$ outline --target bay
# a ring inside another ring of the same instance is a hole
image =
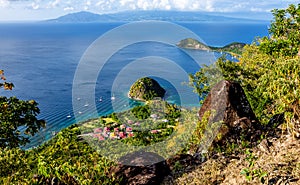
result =
[[[186,53],[189,52],[200,57],[203,63],[212,63],[220,54],[194,50],[190,51],[183,51],[175,46],[175,42],[173,46],[161,43],[149,42],[138,43],[125,47],[112,56],[97,80],[95,91],[95,101],[98,115],[91,114],[90,102],[85,101],[84,94],[80,97],[76,97],[82,106],[77,110],[73,110],[72,101],[72,87],[74,75],[78,64],[84,53],[93,42],[102,35],[111,30],[126,23],[53,24],[39,23],[0,23],[0,68],[5,70],[5,74],[8,80],[14,83],[15,87],[12,91],[1,91],[0,96],[16,96],[21,99],[26,100],[34,99],[38,102],[41,113],[38,117],[47,121],[47,127],[32,138],[32,142],[27,147],[35,146],[52,137],[52,133],[56,132],[76,122],[73,112],[80,113],[82,116],[80,120],[84,120],[134,106],[138,103],[127,99],[127,92],[130,86],[129,80],[123,83],[114,80],[133,77],[133,73],[129,70],[124,72],[123,77],[120,72],[134,61],[151,56],[157,56],[170,59],[183,68],[186,72],[193,73],[198,70],[197,66],[191,64],[190,59]],[[190,30],[198,35],[207,44],[213,46],[223,46],[232,42],[238,42],[251,43],[256,36],[268,36],[267,27],[269,23],[244,23],[206,23],[188,22],[178,24]],[[166,100],[180,104],[180,95],[185,96],[192,96],[190,91],[179,90],[167,80],[161,79],[157,79],[167,90]],[[170,71],[167,66],[163,67],[159,66],[151,66],[159,73],[164,74],[168,74],[168,78],[178,79],[177,73]],[[142,73],[145,69],[143,65],[135,65],[134,70]],[[188,102],[196,106],[199,102]],[[111,99],[112,95],[116,98],[113,102]],[[182,83],[180,78],[178,84]],[[115,92],[112,94],[113,88]],[[116,78],[119,76],[123,78]]]

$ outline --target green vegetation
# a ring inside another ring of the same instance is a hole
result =
[[[234,42],[222,47],[219,47],[209,46],[195,39],[189,38],[182,40],[177,44],[178,47],[188,49],[193,49],[210,51],[225,52],[230,53],[231,55],[236,57],[240,55],[243,51],[243,49],[246,44],[237,42]]]
[[[292,132],[300,125],[297,121],[300,117],[300,92],[299,88],[300,84],[300,61],[299,56],[296,55],[300,47],[300,22],[299,18],[300,14],[300,5],[296,8],[293,4],[286,10],[274,10],[273,13],[275,18],[271,25],[270,32],[271,38],[266,37],[258,40],[256,43],[246,47],[240,59],[240,63],[235,63],[227,61],[219,61],[219,65],[224,73],[225,78],[240,82],[244,89],[256,114],[262,123],[266,124],[269,119],[276,114],[284,113],[288,130]],[[233,73],[239,76],[232,76]]]
[[[115,140],[119,140],[123,142],[118,144],[124,145],[121,143],[128,145],[127,147],[132,146],[147,146],[164,140],[172,134],[174,133],[179,123],[178,119],[182,113],[179,107],[173,105],[161,100],[152,100],[154,101],[149,101],[144,105],[135,107],[131,110],[125,111],[118,113],[114,113],[114,116],[110,115],[102,117],[100,119],[88,121],[80,125],[82,134],[81,136],[90,141],[94,143],[100,141]],[[107,120],[108,117],[112,119]],[[136,150],[133,147],[132,150]],[[102,143],[106,144],[105,142]]]
[[[29,142],[29,137],[25,135],[30,135],[32,136],[40,130],[40,128],[45,126],[45,120],[38,120],[36,117],[39,112],[38,104],[33,100],[28,101],[24,101],[20,100],[15,97],[8,98],[4,97],[0,97],[0,108],[1,106],[0,113],[0,148],[4,148],[6,147],[13,148],[18,147],[24,145]]]
[[[0,82],[0,88],[2,88],[2,87],[6,90],[12,90],[12,89],[14,86],[12,83],[6,82],[6,77],[4,75],[4,71],[2,70],[0,70],[0,78],[3,82],[4,83]]]
[[[208,83],[208,78],[209,80],[212,72],[220,70],[225,79],[239,82],[242,86],[253,109],[262,124],[267,124],[270,118],[277,114],[284,113],[288,130],[292,132],[299,126],[300,110],[300,91],[298,87],[300,86],[300,61],[297,53],[300,48],[300,24],[299,20],[300,12],[300,6],[291,5],[285,10],[273,10],[274,19],[269,30],[271,37],[258,38],[253,44],[245,46],[238,63],[230,61],[222,57],[217,61],[216,66],[205,66],[199,70],[196,74],[190,75],[191,81],[197,91],[201,96],[205,96],[214,82]],[[214,79],[220,79],[220,76]]]
[[[157,97],[159,98],[163,98],[165,93],[165,90],[160,86],[158,82],[153,79],[148,77],[145,77],[138,80],[132,85],[128,94],[129,97],[136,100],[145,101],[151,100]]]
[[[248,148],[246,151],[246,160],[249,164],[248,163],[248,168],[244,168],[241,172],[241,174],[245,176],[248,181],[250,181],[254,179],[254,178],[258,178],[261,183],[263,183],[265,182],[265,178],[268,174],[261,169],[254,169],[254,165],[257,158]]]
[[[83,140],[78,137],[80,130],[76,124],[70,127],[61,131],[50,141],[35,149],[24,151],[20,149],[5,149],[0,151],[0,184],[50,184],[54,182],[62,184],[90,184],[94,182],[101,184],[117,184],[120,179],[109,178],[107,173],[109,168],[114,164],[101,156]]]
[[[135,146],[146,146],[154,144],[169,138],[168,144],[169,150],[162,148],[165,155],[175,150],[171,147],[179,147],[178,142],[182,141],[176,136],[182,136],[182,132],[191,133],[187,129],[182,127],[178,120],[179,116],[190,118],[190,114],[196,113],[185,110],[181,110],[175,105],[169,104],[163,101],[154,100],[156,101],[149,101],[146,105],[135,107],[133,111],[139,115],[143,115],[144,111],[152,111],[149,117],[137,118],[130,110],[119,113],[115,113],[74,125],[61,131],[51,140],[36,148],[25,151],[18,148],[11,149],[6,148],[0,152],[0,184],[48,184],[52,182],[63,184],[92,184],[96,182],[100,184],[118,184],[122,182],[122,179],[115,179],[113,174],[109,174],[110,168],[116,164],[114,160],[123,155],[122,151],[131,152],[135,151]],[[100,147],[98,148],[92,147],[94,143]],[[104,157],[106,151],[112,152]],[[106,146],[102,152],[100,146]],[[176,132],[175,137],[169,137]],[[115,156],[111,156],[114,152]]]
[[[29,139],[28,135],[32,136],[40,130],[40,128],[45,126],[45,120],[39,120],[36,116],[41,112],[37,106],[38,105],[34,100],[26,101],[20,100],[15,97],[11,97],[9,98],[0,96],[0,148],[15,148],[29,143]],[[6,82],[6,78],[5,78],[3,70],[0,70],[0,77],[4,82],[0,84],[0,88],[2,87],[6,90],[12,90],[14,84]]]
[[[214,84],[219,80],[224,79],[237,82],[241,84],[251,105],[252,108],[263,127],[267,125],[272,127],[277,125],[269,125],[269,120],[274,116],[280,114],[284,114],[284,123],[281,128],[293,137],[300,138],[300,93],[299,89],[300,85],[300,19],[300,4],[297,6],[291,5],[285,10],[273,10],[274,19],[269,30],[270,37],[259,38],[250,45],[244,47],[237,63],[227,60],[223,57],[219,58],[215,65],[203,66],[197,73],[190,75],[190,85],[194,87],[195,91],[204,99]],[[292,157],[286,158],[286,153],[293,153],[293,157],[299,159],[299,154],[296,149],[300,145],[288,148],[284,146],[278,149],[277,159],[272,159],[274,155],[269,153],[263,154],[264,158],[255,156],[262,153],[256,151],[256,155],[246,149],[246,156],[242,162],[244,167],[235,171],[242,174],[248,181],[243,183],[264,183],[275,179],[282,174],[293,174],[293,177],[299,178],[299,174],[293,172],[298,170],[295,164],[291,167],[278,167],[268,168],[270,161],[277,164],[283,160],[289,165],[294,163]],[[197,176],[191,183],[195,183],[196,179],[202,179],[209,184],[214,179],[219,182],[231,184],[240,183],[244,181],[236,176],[239,175],[228,175],[238,166],[242,166],[239,162],[223,166],[219,162],[216,167],[212,170],[210,165],[205,165],[191,174],[189,174],[178,183],[185,183],[190,176]],[[252,147],[252,144],[241,138],[241,146],[235,146],[233,142],[214,150],[229,156],[234,153],[243,156],[245,148]],[[202,137],[201,129],[205,124],[205,116],[203,121],[198,126],[195,133]],[[207,163],[215,165],[217,161],[211,160]],[[277,168],[286,168],[280,172],[276,173]],[[227,173],[228,179],[219,179]],[[236,177],[237,181],[231,181],[229,180]],[[279,151],[285,149],[289,151],[283,152]],[[207,171],[214,171],[208,175]],[[262,139],[266,135],[261,135]],[[199,137],[196,137],[195,142]]]
[[[206,113],[202,120],[198,121],[196,115],[199,110],[187,110],[157,99],[147,102],[142,106],[138,106],[130,110],[105,116],[74,125],[61,131],[51,140],[36,148],[24,151],[18,148],[28,142],[27,134],[33,135],[44,125],[44,121],[36,118],[39,110],[35,101],[23,101],[16,98],[0,97],[0,153],[0,184],[94,184],[121,184],[123,180],[114,178],[114,174],[109,174],[111,167],[117,164],[113,161],[128,152],[136,151],[142,147],[149,146],[149,151],[153,151],[164,157],[176,153],[195,153],[203,139],[209,116],[212,112]],[[274,19],[270,29],[270,37],[259,38],[253,44],[244,46],[238,63],[229,61],[222,57],[214,65],[204,66],[196,73],[190,76],[190,83],[203,100],[215,83],[222,78],[239,82],[244,89],[248,99],[261,124],[266,125],[271,117],[277,114],[285,113],[285,128],[295,137],[299,137],[300,101],[300,57],[296,55],[300,47],[300,4],[296,5],[291,5],[285,10],[273,10]],[[278,166],[278,160],[273,163],[268,162],[275,159],[270,153],[263,153],[245,149],[251,147],[251,143],[243,140],[241,135],[241,147],[233,143],[212,150],[226,155],[209,160],[187,176],[183,175],[183,180],[177,183],[229,183],[239,175],[254,183],[262,183],[272,176],[272,172],[281,169],[280,173],[290,174],[299,179],[300,170],[299,157],[299,147],[294,150],[289,150],[294,147],[292,142],[282,150],[281,145],[274,147],[275,153],[282,163]],[[161,95],[150,89],[148,94],[137,94],[145,85],[154,82],[149,78],[144,78],[135,84],[130,96],[150,100]],[[0,77],[4,82],[0,84],[4,89],[13,89],[13,84],[5,82],[4,72],[0,70]],[[185,167],[178,161],[174,166],[175,170],[182,171]],[[245,157],[235,156],[227,157],[237,152]],[[223,139],[218,134],[217,139]],[[226,169],[229,173],[225,176]],[[281,151],[282,156],[278,156]]]
[[[131,109],[131,111],[134,115],[137,118],[143,120],[143,119],[147,119],[150,115],[151,111],[149,106],[147,105],[143,105],[145,106],[138,106]]]
[[[223,47],[210,47],[213,51],[224,52],[230,53],[232,56],[237,57],[241,55],[243,51],[243,48],[247,45],[244,43],[235,42],[231,43]]]

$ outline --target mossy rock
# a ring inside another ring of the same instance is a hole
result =
[[[147,77],[143,77],[135,82],[131,87],[129,92],[128,95],[129,98],[140,101],[146,101],[154,99],[156,97],[158,97],[163,98],[165,94],[166,90],[161,87],[157,81],[151,78]]]

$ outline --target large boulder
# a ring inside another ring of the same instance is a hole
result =
[[[208,95],[205,100],[199,111],[199,118],[201,122],[206,120],[207,124],[206,129],[211,129],[209,133],[210,135],[206,137],[208,144],[212,142],[214,143],[223,144],[226,142],[233,142],[237,140],[242,136],[247,139],[251,140],[256,134],[255,133],[259,127],[258,121],[251,107],[241,86],[237,83],[223,80],[218,83],[213,87]]]
[[[144,101],[151,100],[157,97],[162,98],[164,97],[166,91],[161,87],[157,81],[153,79],[148,77],[145,77],[138,80],[132,85],[128,94],[128,97],[135,100]]]
[[[164,177],[170,173],[170,170],[164,158],[163,158],[157,154],[149,152],[134,152],[122,157],[119,162],[121,163],[116,166],[111,168],[110,172],[109,172],[111,176],[118,179],[122,179],[121,184],[140,185],[160,184],[163,181]],[[155,160],[160,162],[153,164]]]

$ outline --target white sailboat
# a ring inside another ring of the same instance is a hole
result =
[[[111,98],[111,100],[115,100],[115,98],[114,93]]]

